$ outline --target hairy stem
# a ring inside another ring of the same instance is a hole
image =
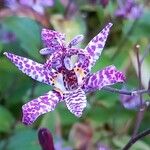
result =
[[[141,108],[137,113],[135,125],[132,136],[132,139],[137,135],[138,131],[139,128],[144,116],[145,111],[145,107],[143,110]]]
[[[136,90],[132,91],[122,90],[114,88],[108,86],[104,87],[101,89],[109,92],[123,94],[133,96],[134,95],[145,94],[145,93],[149,94],[150,93],[150,89],[147,90],[147,89]]]
[[[138,130],[142,121],[144,116],[145,108],[143,109],[142,110],[143,106],[142,102],[143,104],[142,99],[142,94],[141,93],[139,94],[140,98],[140,107],[137,114],[135,126],[133,131],[132,138],[134,138],[138,132]],[[141,66],[142,64],[140,62],[139,50],[140,46],[139,45],[135,45],[134,50],[136,54],[137,59],[138,71],[139,85],[139,89],[140,91],[142,87],[141,74]]]

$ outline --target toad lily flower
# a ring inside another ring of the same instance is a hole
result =
[[[112,25],[110,22],[98,35],[94,37],[84,49],[74,48],[75,44],[76,45],[83,40],[83,36],[80,35],[75,37],[69,44],[65,44],[65,35],[58,32],[46,29],[43,29],[41,35],[46,48],[40,50],[40,53],[44,55],[48,55],[47,61],[43,64],[38,63],[34,61],[20,56],[5,52],[4,54],[25,74],[38,81],[53,86],[54,88],[53,90],[29,102],[22,107],[23,113],[23,117],[22,122],[28,125],[33,123],[39,116],[43,114],[51,111],[55,109],[56,105],[60,102],[65,102],[67,107],[71,113],[78,117],[81,117],[83,111],[86,106],[86,93],[93,91],[98,89],[99,90],[105,86],[114,84],[118,82],[124,82],[125,78],[124,74],[116,69],[113,65],[107,67],[95,73],[90,73],[91,69],[94,65],[99,57],[104,47],[110,29]]]

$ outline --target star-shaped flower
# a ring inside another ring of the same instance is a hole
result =
[[[47,61],[43,64],[38,63],[34,61],[20,56],[5,52],[4,54],[25,74],[38,81],[53,86],[54,88],[53,90],[29,102],[22,107],[23,113],[23,117],[22,122],[28,125],[33,123],[39,116],[43,114],[51,111],[55,109],[56,105],[60,102],[65,102],[67,107],[75,116],[80,117],[87,103],[86,98],[86,93],[92,91],[99,90],[105,86],[114,84],[120,82],[124,82],[125,78],[124,74],[116,69],[113,65],[107,67],[95,73],[90,73],[91,69],[95,64],[101,53],[104,47],[109,32],[112,25],[110,22],[98,35],[94,37],[84,49],[75,48],[73,47],[83,40],[83,36],[81,35],[76,36],[69,44],[65,44],[65,35],[58,32],[46,29],[43,29],[41,34],[44,44],[46,48],[39,51],[43,55],[48,55]]]

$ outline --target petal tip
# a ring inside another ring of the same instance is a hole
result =
[[[9,53],[5,52],[2,54],[7,56],[8,54]]]
[[[74,115],[79,118],[82,116],[82,112],[74,112]]]
[[[27,126],[31,125],[34,121],[35,119],[32,118],[30,112],[27,112],[26,107],[27,105],[26,104],[22,106],[22,123]]]
[[[106,28],[110,29],[113,25],[113,23],[109,22],[106,27]]]
[[[22,123],[27,126],[31,125],[31,123],[27,122],[23,120],[22,119]]]
[[[124,83],[126,81],[126,77],[124,73],[122,73],[122,79]]]
[[[44,48],[42,49],[38,52],[42,55],[48,55],[49,53],[49,49],[48,48]]]
[[[110,27],[113,26],[113,23],[109,22],[108,24]]]
[[[46,28],[42,28],[42,31],[47,30]]]
[[[32,125],[33,121],[32,123],[29,118],[27,118],[24,116],[23,115],[22,122],[23,124],[27,126]]]
[[[42,28],[41,33],[44,32],[48,31],[48,29],[44,28]]]
[[[12,60],[12,59],[14,55],[14,54],[8,52],[4,52],[3,55],[5,55],[8,59]]]

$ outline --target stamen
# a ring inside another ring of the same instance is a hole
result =
[[[54,87],[55,87],[61,90],[62,91],[66,91],[66,89],[64,85],[63,77],[62,73],[58,73],[56,78],[54,78]]]
[[[70,57],[65,57],[64,60],[64,64],[66,68],[66,69],[71,70],[73,69],[75,65],[78,60],[78,56],[77,55],[73,55],[69,58]]]
[[[85,72],[83,68],[76,67],[75,69],[74,67],[74,71],[76,74],[78,82],[78,85],[82,85],[83,84],[83,80],[86,74],[83,72]]]

